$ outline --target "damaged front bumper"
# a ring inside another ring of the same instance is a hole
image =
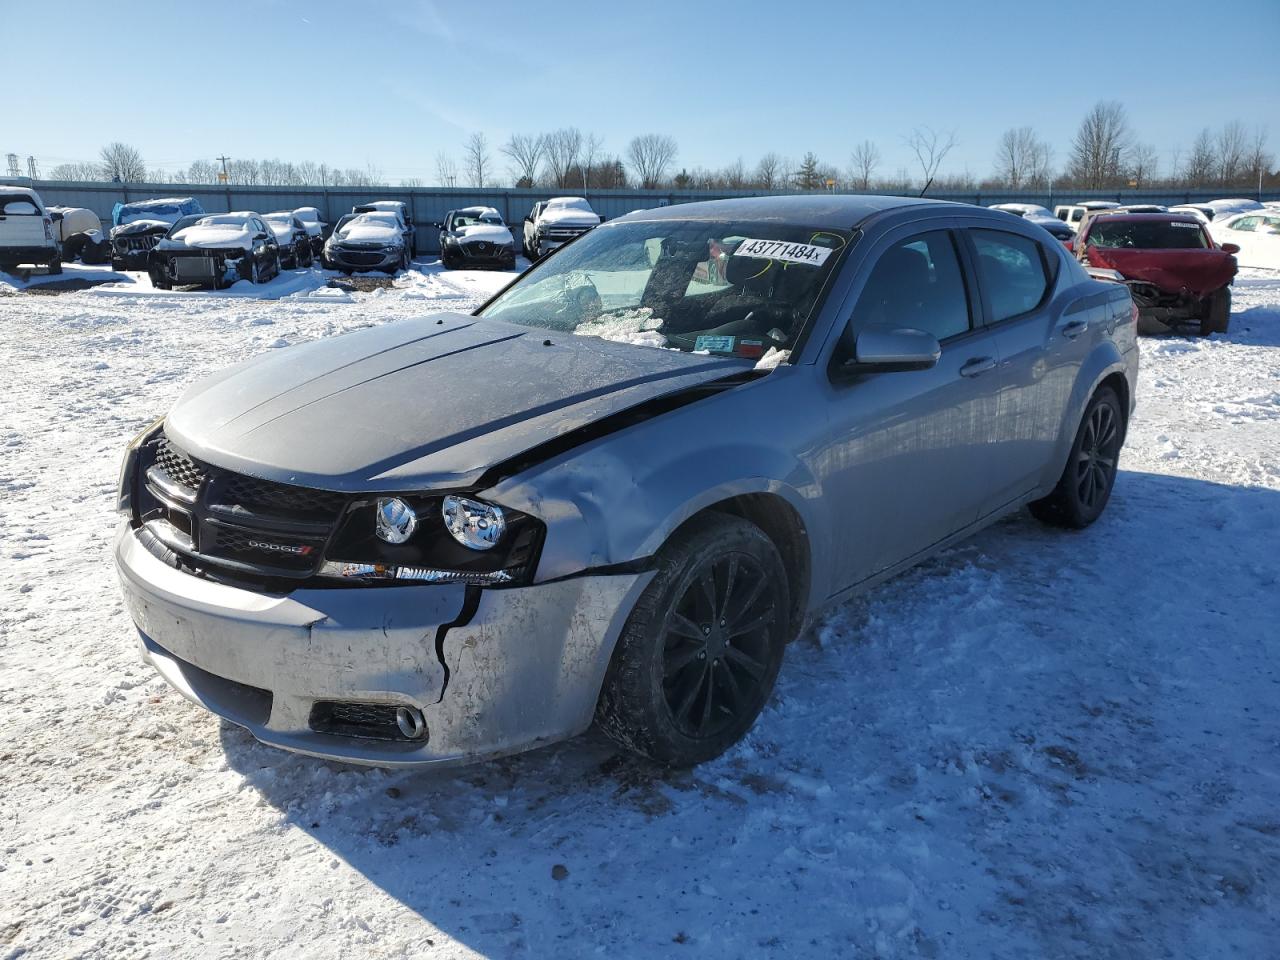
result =
[[[138,629],[142,657],[184,696],[246,729],[264,743],[313,756],[385,767],[459,763],[530,749],[576,735],[589,727],[614,644],[651,572],[575,577],[533,586],[495,590],[455,584],[386,588],[302,589],[286,595],[268,595],[197,577],[168,565],[148,551],[127,523],[116,533],[115,556],[127,607]],[[386,724],[401,705],[421,712],[426,729],[414,740]]]

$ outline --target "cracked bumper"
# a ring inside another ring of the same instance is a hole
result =
[[[142,657],[184,696],[246,729],[264,743],[311,755],[350,762],[392,766],[458,763],[522,751],[576,735],[590,726],[604,673],[625,619],[652,574],[585,576],[531,587],[481,591],[478,605],[468,621],[445,631],[441,652],[449,671],[447,682],[436,646],[438,629],[463,615],[467,588],[460,585],[304,590],[284,596],[263,594],[198,578],[168,566],[145,549],[126,525],[116,536],[115,555],[126,604],[138,630]],[[308,722],[317,700],[414,706],[422,710],[427,724],[426,742],[383,741],[316,732]]]

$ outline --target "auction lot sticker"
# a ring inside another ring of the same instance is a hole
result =
[[[733,252],[733,256],[742,256],[761,259],[778,260],[795,263],[821,266],[833,251],[832,248],[807,244],[755,239],[744,239]]]

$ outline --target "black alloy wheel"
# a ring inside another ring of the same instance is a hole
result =
[[[706,559],[680,599],[667,613],[663,654],[663,693],[674,723],[684,735],[698,739],[710,738],[741,722],[747,711],[754,715],[768,668],[771,633],[776,621],[785,614],[764,570],[748,555],[737,553]]]
[[[1050,495],[1029,505],[1032,514],[1042,521],[1053,525],[1079,529],[1089,526],[1101,515],[1108,502],[1116,480],[1119,454],[1124,441],[1125,427],[1119,399],[1112,388],[1104,387],[1097,391],[1086,410],[1060,480]]]

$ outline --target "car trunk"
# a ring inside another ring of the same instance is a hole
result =
[[[1087,249],[1088,261],[1092,266],[1114,269],[1127,279],[1144,281],[1167,293],[1187,293],[1197,298],[1201,298],[1229,283],[1236,273],[1236,263],[1230,254],[1214,249],[1172,249],[1152,250],[1105,248],[1089,245]]]

